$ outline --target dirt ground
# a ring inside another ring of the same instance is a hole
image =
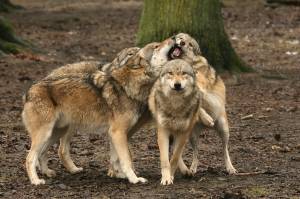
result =
[[[150,198],[300,198],[300,35],[300,7],[267,7],[260,1],[226,1],[223,11],[226,29],[236,50],[243,60],[257,70],[258,74],[245,74],[226,80],[229,119],[231,128],[230,151],[234,166],[241,172],[262,172],[256,175],[236,176],[226,175],[222,157],[221,142],[214,131],[204,131],[201,137],[200,162],[199,171],[194,178],[186,178],[177,173],[173,186],[160,186],[159,154],[154,130],[146,130],[136,133],[132,140],[132,147],[135,153],[134,160],[135,166],[140,175],[150,180],[147,184],[129,184],[126,180],[112,179],[106,175],[108,163],[108,143],[106,134],[86,134],[80,133],[75,136],[72,143],[72,155],[78,165],[85,167],[82,173],[73,175],[68,173],[61,164],[56,153],[57,145],[50,149],[50,167],[56,169],[58,176],[52,179],[46,178],[46,185],[36,187],[31,185],[24,169],[24,163],[30,141],[21,121],[22,99],[23,93],[33,82],[42,78],[53,69],[65,64],[85,60],[111,61],[119,50],[134,45],[142,5],[142,1],[120,1],[98,0],[72,1],[16,0],[12,2],[23,5],[27,9],[4,15],[14,24],[16,32],[43,50],[42,54],[33,56],[27,53],[15,56],[8,56],[0,59],[0,171],[0,198]],[[187,163],[191,164],[191,152],[189,146],[184,157]],[[249,119],[242,119],[245,115]]]

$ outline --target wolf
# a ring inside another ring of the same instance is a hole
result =
[[[218,133],[222,140],[223,148],[224,159],[226,170],[229,174],[233,174],[237,173],[237,171],[232,164],[228,149],[229,135],[229,126],[225,107],[226,103],[226,90],[225,85],[221,77],[217,74],[213,67],[209,65],[206,59],[201,55],[201,51],[199,46],[195,39],[189,35],[185,33],[180,33],[175,36],[176,43],[173,50],[170,54],[171,59],[182,59],[186,61],[192,65],[195,72],[197,85],[203,97],[202,98],[203,100],[202,107],[213,119],[214,123],[214,127]],[[191,141],[192,146],[193,150],[193,160],[190,168],[191,174],[196,173],[198,164],[198,148],[199,132],[204,128],[202,124],[198,123],[193,130]],[[187,171],[186,166],[181,157],[179,161],[179,166],[181,169],[181,171]]]
[[[191,65],[184,61],[179,59],[178,59],[167,62],[164,66],[159,78],[154,85],[150,94],[148,104],[157,124],[157,129],[158,143],[160,152],[161,170],[162,177],[161,182],[162,185],[168,185],[173,183],[174,176],[177,166],[185,145],[189,138],[194,126],[199,120],[201,112],[200,113],[201,103],[201,97],[196,84],[196,80],[194,71]],[[169,138],[170,136],[174,137],[175,142],[173,155],[169,163]],[[208,121],[212,120],[208,114],[204,115],[208,117]]]
[[[31,86],[23,98],[24,102],[24,107],[22,113],[22,119],[31,139],[31,146],[26,159],[26,169],[31,183],[35,185],[45,184],[45,180],[39,178],[35,169],[39,165],[42,173],[50,177],[54,176],[55,172],[47,167],[47,155],[48,148],[60,139],[59,156],[63,164],[69,172],[74,173],[81,171],[83,169],[76,166],[70,156],[70,140],[76,130],[83,132],[107,128],[112,145],[112,149],[111,153],[115,156],[122,173],[131,183],[146,182],[146,178],[137,177],[133,169],[130,153],[128,147],[128,132],[132,129],[134,129],[147,106],[147,100],[153,85],[158,75],[158,70],[155,66],[150,64],[154,49],[158,48],[164,50],[164,48],[171,48],[174,44],[175,40],[168,40],[167,42],[150,44],[139,50],[122,63],[122,67],[116,67],[108,73],[98,70],[99,67],[97,63],[91,63],[87,68],[85,64],[60,68],[39,82]],[[75,71],[71,67],[78,68]]]

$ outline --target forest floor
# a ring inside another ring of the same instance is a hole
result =
[[[0,198],[209,198],[300,198],[300,47],[300,7],[266,7],[262,1],[226,1],[223,10],[224,22],[229,36],[237,52],[245,62],[256,69],[259,73],[238,75],[235,79],[225,78],[227,89],[227,108],[230,124],[230,152],[234,166],[241,172],[259,172],[255,175],[234,176],[226,175],[222,157],[221,141],[214,131],[204,131],[201,136],[199,172],[192,178],[186,178],[177,173],[173,186],[160,186],[160,177],[159,154],[154,130],[143,130],[135,134],[131,142],[134,153],[134,164],[139,174],[150,181],[146,184],[131,185],[127,180],[112,179],[106,175],[109,158],[107,134],[87,134],[79,133],[72,139],[72,156],[77,164],[85,168],[82,173],[72,175],[63,168],[57,156],[57,144],[51,148],[49,165],[57,171],[58,176],[52,179],[46,178],[46,184],[38,187],[31,185],[24,169],[24,161],[30,145],[30,140],[21,121],[22,95],[31,84],[47,75],[51,70],[65,64],[86,60],[99,60],[105,62],[112,60],[118,51],[134,45],[142,5],[142,1],[120,1],[98,0],[72,1],[17,0],[12,1],[23,6],[27,9],[3,15],[13,22],[17,34],[36,45],[43,53],[36,55],[25,53],[14,56],[10,55],[0,59]],[[186,163],[191,164],[191,151],[189,146],[184,155]]]

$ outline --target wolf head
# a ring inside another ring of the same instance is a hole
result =
[[[158,77],[160,73],[162,68],[170,59],[170,53],[175,46],[175,38],[173,37],[174,38],[169,38],[165,40],[160,43],[155,42],[147,45],[142,49],[141,49],[139,53],[144,59],[148,60],[151,66],[151,71],[154,75]]]
[[[125,90],[128,96],[134,99],[141,101],[145,101],[149,94],[154,83],[158,78],[162,68],[162,65],[158,64],[151,64],[152,59],[155,54],[159,54],[163,57],[167,57],[168,51],[164,50],[167,48],[172,48],[170,47],[176,43],[173,39],[172,42],[168,42],[156,43],[156,42],[148,44],[142,48],[137,51],[134,55],[128,56],[128,59],[124,59],[121,66],[117,67],[110,73],[113,79],[117,81]]]
[[[173,38],[169,38],[160,43],[160,44],[153,52],[153,54],[150,61],[151,65],[156,66],[161,66],[165,64],[169,59],[169,54],[170,50],[174,47],[175,43],[175,39]]]
[[[189,58],[196,57],[194,56],[201,55],[201,53],[199,45],[195,39],[188,34],[184,33],[180,33],[176,35],[175,38],[176,45],[178,45],[181,49],[183,52],[183,56],[187,56]]]
[[[192,66],[185,61],[180,59],[176,59],[168,62],[165,64],[161,72],[160,77],[159,79],[162,90],[165,96],[176,95],[182,95],[187,96],[191,94],[194,90],[195,88],[195,74],[193,70]]]

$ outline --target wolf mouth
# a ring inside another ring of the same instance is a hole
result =
[[[180,46],[176,44],[170,49],[170,50],[168,54],[168,58],[171,59],[169,60],[179,58],[182,54],[182,50]]]

